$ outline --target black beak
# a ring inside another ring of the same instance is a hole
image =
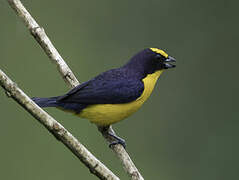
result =
[[[176,67],[176,65],[175,64],[171,64],[171,63],[175,63],[176,61],[176,59],[170,56],[168,56],[168,58],[164,60],[164,69],[167,69]]]

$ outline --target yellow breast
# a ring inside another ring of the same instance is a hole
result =
[[[143,80],[144,86],[144,90],[141,96],[133,102],[120,104],[103,104],[91,105],[81,111],[82,112],[77,115],[83,118],[89,119],[92,123],[103,126],[109,125],[117,122],[126,118],[139,109],[148,98],[151,94],[157,81],[157,80],[160,76],[162,72],[163,71],[158,71],[154,73],[146,76]]]

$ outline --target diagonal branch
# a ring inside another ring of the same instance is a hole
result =
[[[50,59],[56,64],[60,73],[60,74],[66,82],[66,83],[72,87],[76,87],[79,83],[77,79],[75,77],[73,73],[62,58],[49,39],[44,31],[42,27],[40,27],[34,19],[22,4],[20,0],[8,0],[8,1],[10,5],[16,12],[18,16],[22,19],[29,30],[34,37],[41,46]],[[128,154],[124,148],[119,144],[111,147],[113,148],[112,149],[115,153],[122,163],[125,170],[132,180],[143,180],[142,176],[136,167]],[[110,138],[106,136],[101,132],[102,134],[109,143],[111,143],[111,138]],[[109,131],[113,131],[112,127],[110,127]]]
[[[27,10],[23,5],[20,0],[8,0],[9,5],[14,9],[18,16],[22,19],[26,26],[30,31],[33,36],[37,41],[51,60],[56,64],[58,69],[64,80],[69,86],[74,87],[80,84],[78,81],[71,70],[65,62],[61,56],[53,45],[48,37],[45,32],[43,28],[38,25],[38,24]]]
[[[20,88],[19,89],[16,83],[14,83],[0,68],[0,85],[6,90],[7,94],[11,97],[23,107],[42,124],[46,127],[49,132],[51,133],[78,157],[81,161],[83,163],[89,168],[90,172],[98,177],[103,180],[107,179],[108,180],[119,180],[119,178],[112,173],[106,166],[97,159],[68,131],[59,123],[47,113],[33,102]]]
[[[116,155],[120,160],[125,170],[132,180],[144,180],[144,179],[134,164],[129,155],[126,151],[122,145],[118,144],[111,147],[112,149]],[[109,143],[113,142],[111,137],[99,129],[99,130],[105,138]],[[115,134],[113,129],[111,125],[108,131],[112,133],[110,134]]]

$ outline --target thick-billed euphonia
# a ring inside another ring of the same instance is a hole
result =
[[[88,119],[99,127],[108,127],[112,124],[122,120],[126,118],[138,110],[149,97],[153,90],[157,80],[165,69],[173,68],[175,65],[170,63],[177,61],[175,59],[167,54],[163,50],[156,48],[148,48],[141,51],[131,58],[126,64],[119,68],[109,70],[100,74],[94,78],[77,86],[64,95],[47,98],[32,98],[40,107],[55,107],[75,114],[80,117]],[[125,141],[114,134],[110,134],[117,142],[113,144],[120,143],[125,145]]]

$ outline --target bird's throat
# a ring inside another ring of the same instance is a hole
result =
[[[157,71],[151,74],[148,74],[143,80],[144,86],[144,90],[142,94],[138,99],[139,99],[144,102],[145,101],[146,101],[151,94],[154,88],[157,81],[161,74],[162,74],[163,70],[158,70],[160,71]]]

